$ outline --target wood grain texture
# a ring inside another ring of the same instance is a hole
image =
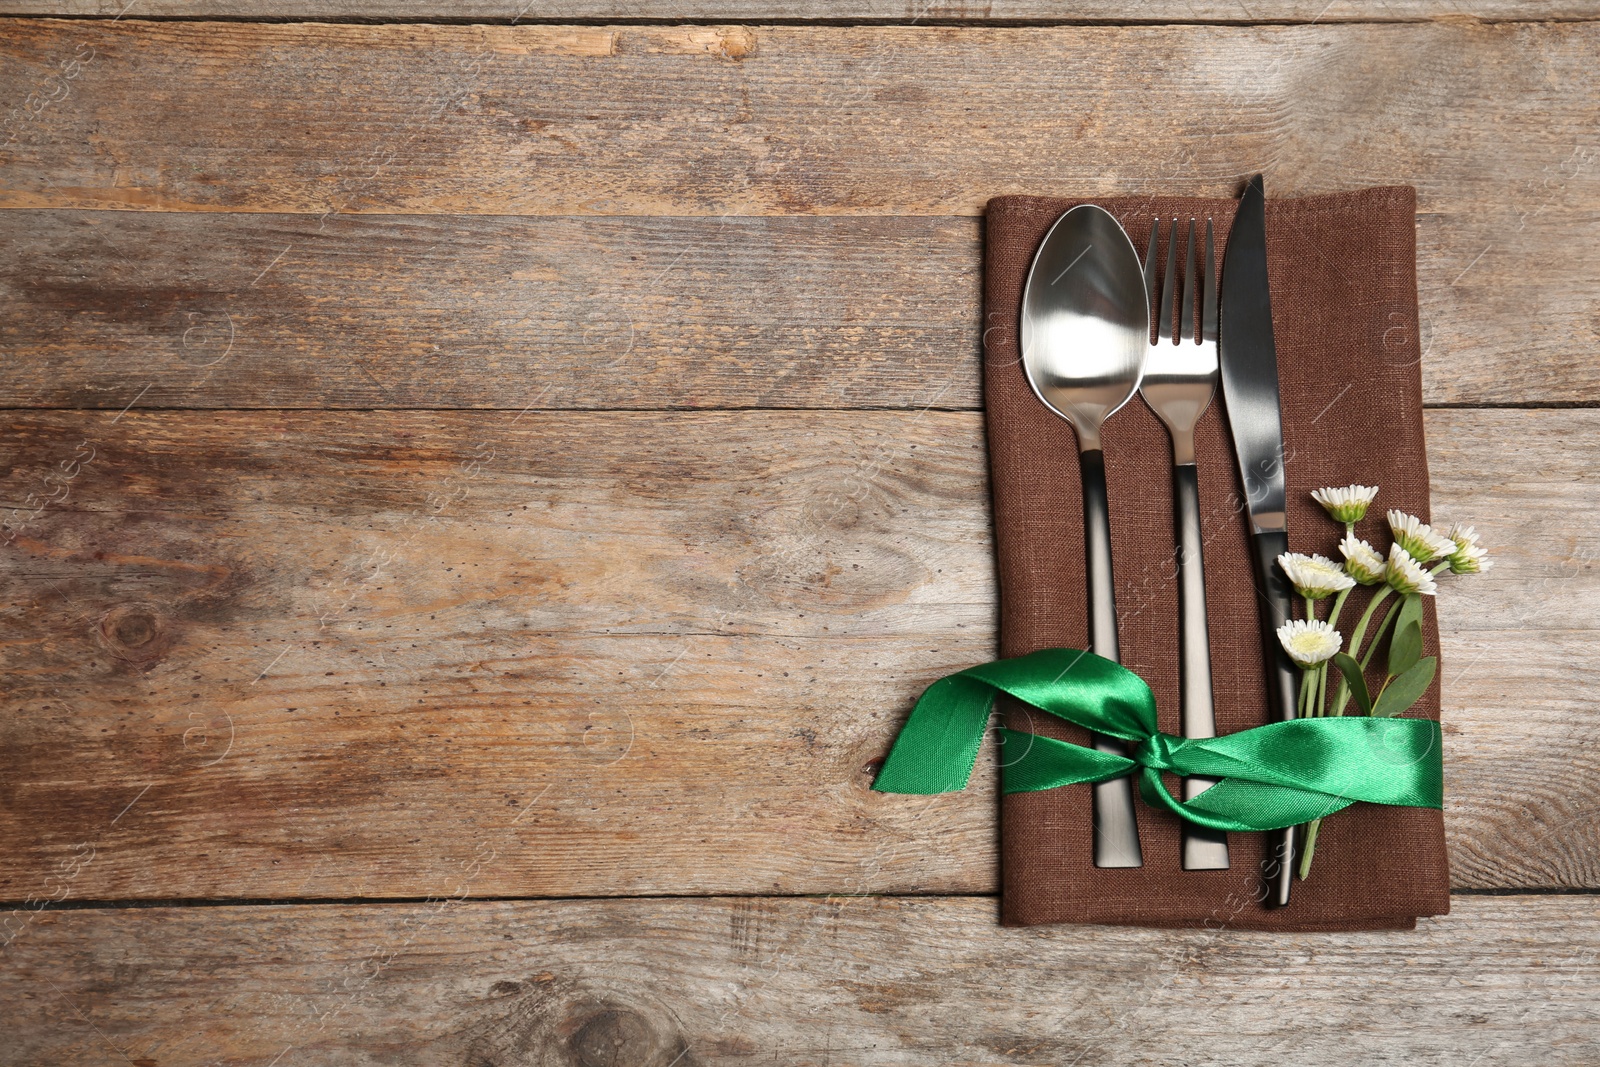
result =
[[[646,9],[623,0],[565,0],[558,4],[505,0],[223,0],[139,0],[130,8],[129,0],[0,0],[0,14],[117,17],[132,13],[138,17],[316,18],[381,20],[439,18],[518,22],[620,19],[757,21],[768,20],[860,20],[911,24],[1020,21],[1037,22],[1107,21],[1112,22],[1386,22],[1436,18],[1541,20],[1597,17],[1600,8],[1590,0],[1538,3],[1527,0],[1337,0],[1277,0],[1244,4],[1232,0],[1079,0],[1052,3],[1047,0],[983,0],[976,2],[921,0],[676,0],[653,3]]]
[[[5,256],[0,271],[0,348],[19,357],[0,364],[0,404],[122,409],[147,384],[140,407],[560,407],[977,407],[981,251],[978,220],[963,218],[557,218],[345,216],[323,226],[305,216],[240,214],[0,211]]]
[[[959,217],[528,218],[468,216],[341,216],[327,221],[285,214],[15,210],[0,214],[0,350],[0,406],[175,408],[347,407],[602,408],[822,407],[827,408],[978,408],[979,392],[981,222]],[[1574,241],[1571,228],[1544,214],[1501,234],[1486,220],[1429,214],[1418,218],[1418,268],[1425,355],[1425,399],[1431,403],[1592,403],[1600,393],[1600,297],[1590,279],[1600,274],[1600,242]]]
[[[369,907],[258,907],[45,913],[11,948],[0,981],[13,1027],[7,1051],[19,1063],[247,1064],[436,1067],[520,1064],[584,1067],[782,1063],[794,1067],[924,1065],[1306,1064],[1403,1063],[1424,1067],[1505,1064],[1587,1067],[1600,1059],[1600,900],[1593,896],[1457,897],[1450,916],[1423,921],[1414,934],[1266,935],[1222,929],[1187,932],[1086,927],[998,928],[993,900],[859,898],[462,903],[438,902]]]
[[[88,441],[95,457],[7,551],[9,682],[0,746],[12,764],[0,837],[16,849],[0,875],[0,899],[21,898],[81,841],[105,843],[77,887],[95,896],[408,895],[485,844],[509,857],[480,881],[483,894],[692,892],[719,884],[754,893],[808,884],[948,889],[991,880],[993,823],[985,804],[934,804],[870,794],[870,767],[922,684],[991,653],[993,605],[981,440],[974,415],[868,417],[762,413],[725,416],[595,415],[240,414],[23,417],[9,433],[12,495],[56,493],[40,473]],[[959,840],[973,851],[958,863],[938,855]]]
[[[2,559],[7,589],[0,834],[10,845],[0,899],[424,896],[486,849],[498,857],[472,880],[473,896],[687,893],[990,892],[996,884],[993,787],[933,798],[880,796],[867,785],[913,698],[934,678],[993,655],[995,601],[980,418],[972,413],[215,413],[21,413],[6,436],[4,492],[19,532]],[[1600,585],[1593,494],[1600,412],[1445,411],[1428,414],[1439,518],[1476,520],[1500,565],[1443,597],[1449,832],[1458,887],[1600,886],[1600,823],[1588,802],[1596,787],[1592,601]],[[1147,579],[1124,574],[1123,610],[1143,602]],[[92,852],[92,860],[64,883],[60,872]]]
[[[0,98],[21,102],[6,121],[0,206],[358,213],[693,215],[757,214],[972,215],[998,193],[1230,193],[1244,176],[1264,168],[1274,196],[1411,181],[1424,212],[1465,213],[1509,230],[1531,213],[1565,221],[1575,246],[1592,237],[1599,198],[1593,116],[1600,74],[1600,24],[1453,23],[1229,27],[395,26],[17,20],[0,27]]]

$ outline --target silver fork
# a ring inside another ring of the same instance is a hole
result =
[[[1149,350],[1140,394],[1168,428],[1173,448],[1173,475],[1179,593],[1181,726],[1185,738],[1215,737],[1215,727],[1203,567],[1198,478],[1194,441],[1194,427],[1211,403],[1218,381],[1218,304],[1211,219],[1207,219],[1202,276],[1196,269],[1196,220],[1189,220],[1183,275],[1177,269],[1178,219],[1172,220],[1164,273],[1157,273],[1156,264],[1160,219],[1154,221],[1144,267],[1144,281],[1156,326],[1156,340]],[[1229,864],[1226,834],[1183,822],[1182,865],[1185,870],[1225,869]],[[1183,798],[1191,801],[1217,780],[1195,776],[1184,779]],[[1196,335],[1195,281],[1200,276],[1198,339]],[[1174,303],[1180,308],[1178,332],[1173,331]]]

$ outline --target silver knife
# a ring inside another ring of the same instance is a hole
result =
[[[1225,249],[1221,282],[1219,354],[1221,384],[1250,519],[1263,643],[1269,670],[1269,708],[1278,720],[1295,718],[1297,672],[1276,638],[1276,629],[1291,616],[1291,590],[1275,559],[1288,550],[1285,473],[1278,374],[1268,283],[1263,180],[1258,174],[1246,184]],[[1295,828],[1273,832],[1265,872],[1270,888],[1268,900],[1280,907],[1290,902],[1295,844]]]

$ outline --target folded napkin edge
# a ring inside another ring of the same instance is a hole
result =
[[[1276,213],[1303,214],[1342,209],[1353,203],[1363,202],[1404,208],[1415,214],[1416,188],[1410,185],[1397,184],[1283,197],[1268,196],[1269,209]],[[1230,196],[1184,196],[1119,193],[1108,195],[1065,195],[1005,194],[990,198],[985,205],[985,216],[998,214],[1019,215],[1060,214],[1064,204],[1097,203],[1144,200],[1153,201],[1189,200],[1197,203],[1214,202],[1220,205],[1232,205],[1237,199]]]

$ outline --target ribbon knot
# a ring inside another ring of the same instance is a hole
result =
[[[1002,729],[1002,780],[1005,793],[1037,791],[1137,774],[1141,797],[1201,826],[1233,832],[1262,831],[1305,823],[1338,811],[1356,801],[1418,807],[1442,808],[1442,760],[1440,724],[1426,719],[1348,717],[1302,719],[1264,725],[1216,738],[1183,738],[1158,732],[1154,695],[1139,676],[1107,659],[1072,649],[1046,649],[1026,656],[979,665],[938,680],[923,693],[872,787],[881,792],[932,794],[964,789],[976,760],[995,693],[1002,692],[1062,720],[1131,744],[1126,756],[1031,733]],[[1173,797],[1161,779],[1162,771],[1220,779],[1190,802]]]
[[[1137,743],[1129,754],[1130,758],[1143,768],[1157,772],[1180,769],[1178,764],[1174,761],[1174,742],[1182,743],[1183,739],[1163,733],[1157,733]]]

